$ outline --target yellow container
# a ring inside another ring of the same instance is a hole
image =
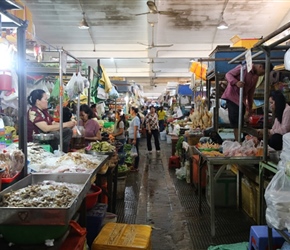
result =
[[[151,234],[152,230],[151,226],[145,225],[128,224],[116,223],[110,223],[105,224],[101,231],[95,239],[90,250],[138,250],[142,249],[147,250],[151,250]]]
[[[243,47],[247,49],[249,49],[253,47],[259,40],[260,39],[254,38],[241,39],[239,36],[236,35],[229,40],[231,40],[233,44],[232,47]]]

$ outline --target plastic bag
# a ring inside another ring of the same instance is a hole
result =
[[[286,228],[290,231],[290,216],[289,212],[290,202],[290,177],[286,175],[284,170],[279,170],[274,176],[271,181],[267,187],[264,195],[266,202],[267,206],[266,213],[266,220],[268,225],[277,229],[282,230]]]
[[[135,145],[133,145],[130,151],[130,155],[131,157],[135,157],[139,155],[138,154],[137,149]]]
[[[114,85],[109,93],[109,97],[112,99],[116,99],[119,98],[119,94],[115,88]]]
[[[178,169],[176,169],[176,175],[178,179],[182,180],[186,178],[186,167],[182,166],[184,167],[182,167]]]

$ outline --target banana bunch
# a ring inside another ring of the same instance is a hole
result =
[[[114,146],[109,143],[105,141],[101,142],[95,142],[91,143],[91,149],[92,151],[101,152],[114,152],[116,150],[115,146]]]

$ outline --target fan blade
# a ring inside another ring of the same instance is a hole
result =
[[[149,47],[150,45],[139,42],[136,43]]]
[[[150,14],[150,12],[146,12],[146,13],[135,14],[135,16],[145,15]]]
[[[151,49],[157,47],[170,47],[174,45],[172,44],[166,44],[164,45],[152,45],[148,46],[148,49]]]
[[[157,7],[155,3],[156,2],[151,1],[147,1],[147,5],[150,10],[154,13],[157,13],[158,11]]]
[[[159,14],[173,16],[177,16],[179,13],[178,12],[168,11],[158,11]]]

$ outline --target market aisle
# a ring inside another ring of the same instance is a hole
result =
[[[118,222],[126,223],[145,224],[153,226],[152,239],[152,244],[153,250],[173,250],[177,249],[186,250],[205,250],[211,245],[231,244],[239,242],[248,241],[250,226],[254,223],[242,211],[238,211],[235,207],[216,209],[216,237],[210,237],[210,210],[204,195],[202,198],[202,214],[198,210],[198,197],[193,186],[185,182],[187,181],[177,179],[175,173],[175,169],[168,169],[168,160],[171,154],[171,145],[161,140],[161,154],[159,155],[154,152],[150,155],[147,154],[145,139],[142,139],[140,149],[141,156],[140,160],[139,173],[130,173],[127,179],[126,186],[125,196],[124,200],[118,200],[117,207]]]

